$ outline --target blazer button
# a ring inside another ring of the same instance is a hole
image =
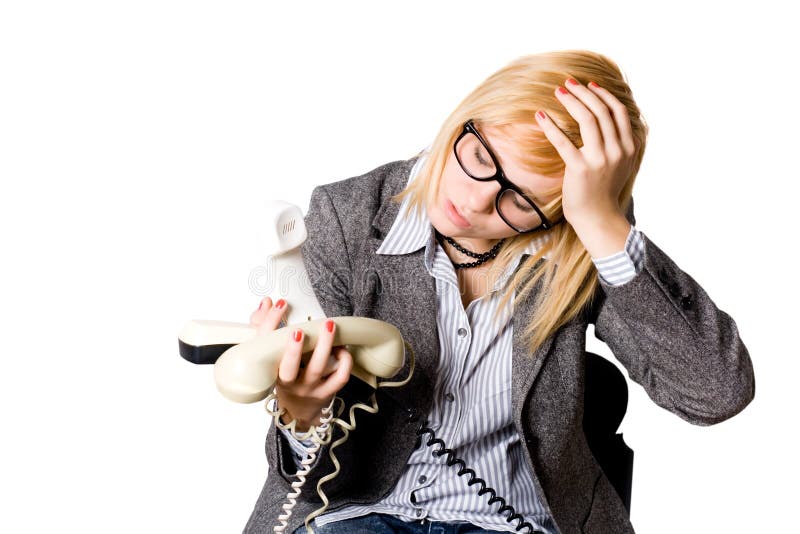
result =
[[[694,303],[691,295],[687,295],[682,297],[681,302],[682,307],[686,310],[688,310],[692,308]]]
[[[680,289],[678,285],[674,283],[670,283],[667,287],[669,292],[673,297],[677,298],[680,294]]]

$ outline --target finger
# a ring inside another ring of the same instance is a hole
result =
[[[583,144],[585,148],[584,152],[588,151],[592,154],[602,153],[602,137],[595,116],[578,98],[573,95],[564,86],[559,86],[555,91],[556,97],[578,123]]]
[[[329,397],[341,390],[348,381],[350,377],[353,364],[353,358],[351,353],[342,347],[337,349],[335,354],[338,364],[336,370],[326,378],[319,391],[321,396]]]
[[[259,333],[272,331],[278,328],[282,318],[287,308],[287,302],[283,299],[279,299],[264,315],[262,322],[258,328]]]
[[[621,156],[621,146],[618,132],[611,112],[606,103],[586,87],[572,78],[568,78],[566,85],[570,92],[586,106],[593,115],[595,127],[599,124],[602,135],[599,148],[602,150],[601,154],[608,154],[615,158]],[[583,129],[580,134],[583,136]]]
[[[265,316],[268,311],[272,306],[272,300],[268,297],[264,297],[260,302],[258,308],[251,313],[250,320],[250,326],[258,326],[262,323]]]
[[[341,346],[337,347],[333,347],[325,366],[321,374],[322,379],[324,379],[333,373],[338,369],[339,364],[339,360],[337,354],[342,350],[346,350]]]
[[[279,365],[278,379],[281,384],[293,383],[297,378],[299,371],[302,354],[303,340],[303,331],[297,328],[290,336]]]
[[[636,146],[632,131],[631,122],[627,107],[615,97],[612,93],[593,82],[589,82],[589,87],[598,98],[602,99],[611,110],[614,118],[622,147],[628,155],[633,155],[636,150]]]
[[[572,142],[542,109],[536,112],[536,119],[544,134],[556,150],[564,162],[567,167],[583,165],[583,159],[579,151]]]
[[[316,346],[305,370],[304,379],[304,383],[314,383],[320,379],[327,364],[330,355],[332,351],[333,341],[335,333],[335,323],[331,320],[327,320],[321,325],[320,332]]]

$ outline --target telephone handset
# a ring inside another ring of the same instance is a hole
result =
[[[276,395],[268,393],[276,380],[280,357],[287,344],[292,330],[298,328],[304,331],[304,352],[312,350],[316,345],[321,323],[325,315],[315,296],[304,267],[299,247],[307,237],[303,216],[298,207],[281,201],[274,201],[269,204],[266,240],[271,254],[269,265],[276,280],[289,278],[290,284],[281,284],[281,294],[289,305],[286,315],[287,327],[259,334],[257,328],[243,323],[203,320],[188,321],[179,335],[179,353],[184,359],[197,364],[214,364],[215,381],[218,389],[228,399],[243,403],[251,403],[267,398],[266,408],[274,418],[276,425],[293,432],[294,424],[285,425],[280,422],[280,413],[269,407],[269,403]],[[321,488],[323,484],[338,475],[341,468],[333,449],[348,439],[349,432],[356,427],[355,410],[378,413],[375,389],[383,387],[400,387],[408,383],[413,375],[415,363],[414,352],[396,327],[388,323],[370,318],[345,316],[332,318],[337,326],[332,346],[344,345],[353,356],[352,374],[368,384],[372,390],[369,405],[357,401],[349,407],[349,422],[339,419],[344,402],[338,397],[324,410],[320,426],[311,428],[313,447],[295,475],[297,479],[278,519],[281,524],[274,527],[274,532],[283,532],[320,446],[331,443],[333,425],[340,426],[344,435],[329,446],[328,453],[336,470],[318,480],[317,491],[324,505],[304,518],[307,531],[314,532],[309,523],[328,508],[328,500]],[[506,521],[518,521],[517,531],[526,527],[529,532],[537,532],[470,469],[423,423],[416,432],[421,444],[423,435],[428,435],[427,446],[439,445],[439,449],[431,451],[435,457],[447,455],[446,465],[460,465],[457,475],[470,477],[468,485],[481,484],[478,494],[491,493],[489,504],[501,502],[500,514],[510,513]],[[404,349],[408,349],[411,370],[404,380],[397,382],[377,382],[376,377],[393,377],[404,365]],[[332,413],[336,401],[340,401],[340,412]]]
[[[201,354],[205,348],[208,359],[214,346],[217,353],[223,347],[227,347],[215,361],[214,368],[215,381],[218,389],[224,396],[233,401],[243,403],[257,402],[267,397],[275,382],[280,359],[294,329],[301,329],[304,333],[302,353],[310,352],[316,345],[323,318],[312,321],[300,323],[257,335],[257,328],[250,325],[218,321],[190,321],[179,336],[181,354],[192,362],[192,354]],[[370,318],[344,316],[334,318],[336,329],[333,342],[334,347],[344,345],[353,356],[352,374],[374,388],[378,387],[376,377],[391,378],[404,366],[404,349],[402,335],[396,327],[388,323]]]

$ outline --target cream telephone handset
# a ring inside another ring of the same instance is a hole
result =
[[[276,379],[279,362],[293,329],[299,328],[304,331],[303,352],[311,351],[316,345],[323,318],[314,321],[296,324],[255,336],[229,348],[215,363],[214,372],[217,388],[228,399],[243,403],[257,402],[267,397]],[[392,377],[403,367],[403,338],[395,326],[373,319],[358,317],[337,317],[333,346],[347,345],[353,357],[353,367],[350,373],[376,389],[377,385],[376,377]],[[214,328],[212,323],[205,328]]]
[[[294,433],[294,422],[288,425],[281,424],[280,416],[283,412],[269,406],[276,397],[272,390],[282,354],[294,329],[298,328],[304,331],[303,353],[313,350],[325,315],[316,298],[304,267],[299,247],[308,237],[300,208],[284,202],[274,201],[269,206],[267,219],[271,224],[267,235],[270,272],[280,279],[280,294],[287,301],[286,326],[270,332],[259,333],[257,328],[243,323],[203,320],[190,320],[179,333],[179,353],[184,359],[197,364],[214,364],[214,375],[217,388],[226,397],[234,402],[249,403],[267,399],[266,408],[280,428]],[[273,532],[284,532],[301,489],[321,447],[329,444],[328,453],[336,470],[319,479],[316,490],[324,505],[304,518],[307,531],[313,533],[310,522],[327,509],[328,500],[322,488],[325,483],[338,475],[341,467],[333,450],[348,439],[349,432],[356,427],[355,410],[359,409],[371,413],[378,413],[375,389],[387,387],[399,387],[407,384],[413,375],[415,363],[414,352],[396,327],[388,323],[370,318],[345,316],[332,318],[336,324],[333,346],[345,345],[354,358],[351,374],[371,386],[370,404],[355,402],[349,408],[347,421],[339,418],[344,408],[344,401],[337,397],[323,412],[320,424],[298,438],[310,439],[313,443],[296,474],[296,479]],[[439,448],[431,451],[434,457],[446,456],[445,465],[459,467],[456,475],[469,477],[468,486],[478,485],[478,495],[490,494],[489,504],[500,502],[499,514],[506,515],[506,522],[518,521],[517,530],[526,529],[530,534],[539,532],[500,497],[439,439],[424,421],[417,430],[419,444],[427,434],[426,446]],[[377,381],[377,377],[391,378],[404,366],[404,351],[409,352],[410,366],[407,378],[397,382]],[[334,425],[343,430],[343,436],[331,443]]]

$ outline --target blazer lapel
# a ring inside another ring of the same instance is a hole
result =
[[[542,283],[541,278],[525,299],[515,301],[513,317],[512,364],[512,406],[516,421],[521,419],[524,402],[550,351],[553,341],[553,335],[547,338],[534,354],[530,354],[528,342],[523,335],[525,329],[530,322],[534,311],[533,302],[541,287]],[[544,259],[540,259],[535,268],[540,266]]]
[[[426,270],[424,264],[424,248],[408,254],[388,255],[375,253],[398,216],[400,204],[391,200],[392,196],[400,192],[406,185],[411,167],[417,161],[416,157],[405,162],[388,175],[382,191],[381,205],[371,223],[380,237],[368,237],[365,253],[369,255],[366,275],[376,277],[379,290],[375,303],[370,303],[369,315],[393,324],[401,330],[404,340],[412,346],[416,360],[416,369],[409,388],[418,407],[427,410],[432,400],[436,372],[439,361],[439,347],[437,321],[437,299],[435,281]],[[410,362],[407,357],[405,369],[398,374],[398,378],[406,377]]]
[[[437,318],[437,299],[434,280],[425,269],[423,263],[424,249],[413,253],[402,255],[382,255],[374,254],[369,268],[377,277],[381,293],[378,304],[374,306],[372,313],[378,319],[392,323],[400,329],[405,341],[411,345],[416,359],[415,382],[425,376],[424,385],[420,383],[421,389],[429,389],[425,396],[432,395],[435,377],[439,361],[439,348]],[[380,246],[380,240],[371,238],[373,250]],[[397,376],[407,376],[402,372]],[[406,367],[410,364],[407,357]]]

